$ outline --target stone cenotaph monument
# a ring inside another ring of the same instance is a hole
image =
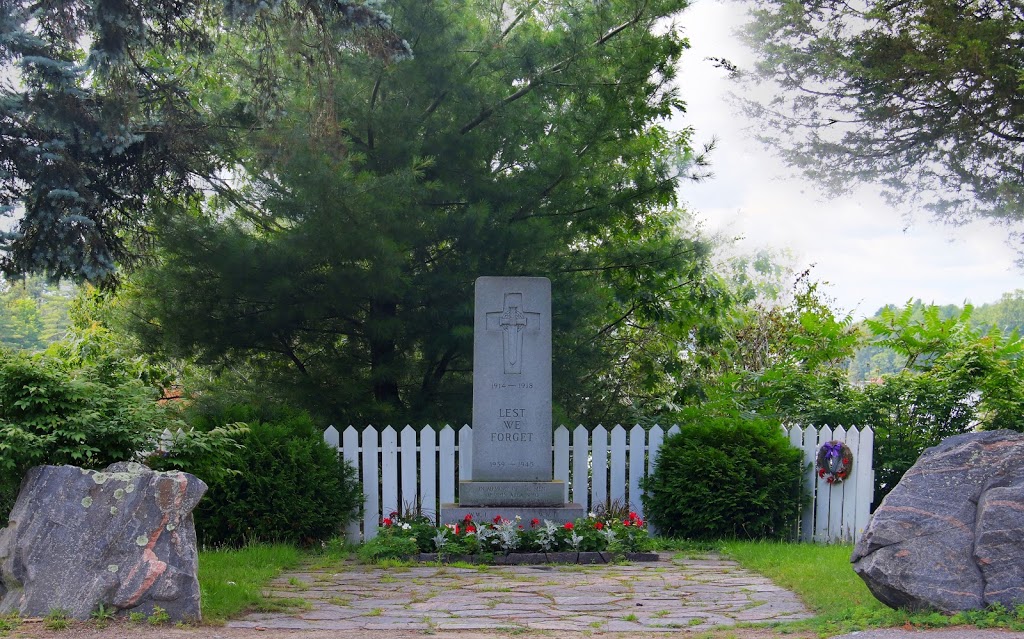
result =
[[[510,520],[519,514],[526,523],[534,518],[562,523],[584,515],[584,506],[565,502],[565,482],[553,480],[552,451],[552,361],[551,284],[547,278],[525,277],[479,277],[475,283],[472,445],[472,479],[459,481],[458,504],[441,504],[440,523],[460,522],[469,513],[478,521],[488,521],[499,515]]]

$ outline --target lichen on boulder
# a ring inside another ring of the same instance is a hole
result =
[[[67,466],[38,466],[27,472],[7,526],[0,531],[0,614],[14,612],[24,616],[43,616],[59,608],[75,619],[86,619],[102,605],[107,610],[151,614],[159,607],[175,622],[201,619],[196,538],[191,512],[207,489],[206,483],[187,473],[154,471],[142,465],[124,462],[111,465],[102,472]]]

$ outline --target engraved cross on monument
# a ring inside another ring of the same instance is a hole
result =
[[[498,330],[502,331],[503,369],[504,374],[522,374],[523,356],[523,345],[526,331],[539,331],[540,313],[523,311],[523,293],[504,293],[504,305],[501,311],[486,313],[486,326],[488,331]]]
[[[519,277],[481,277],[476,280],[475,291],[473,381],[473,436],[471,476],[459,482],[459,504],[441,504],[441,523],[454,523],[470,513],[476,520],[489,520],[498,515],[511,519],[517,514],[527,521],[533,518],[566,521],[582,516],[584,506],[565,503],[565,484],[553,479],[552,451],[551,350],[551,285],[547,278]]]

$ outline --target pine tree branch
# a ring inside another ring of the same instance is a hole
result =
[[[547,76],[556,74],[562,71],[581,56],[583,52],[603,45],[627,29],[637,24],[644,15],[645,3],[631,19],[611,29],[591,44],[570,56],[531,77],[523,87],[491,107],[486,107],[474,118],[460,129],[460,134],[465,135],[491,117],[496,112],[511,104],[532,92]]]

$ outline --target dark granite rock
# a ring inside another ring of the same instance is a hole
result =
[[[57,608],[77,619],[87,619],[100,605],[118,611],[152,614],[157,607],[164,609],[173,621],[200,619],[200,592],[197,578],[198,556],[191,512],[208,487],[190,473],[156,472],[138,464],[118,463],[100,472],[69,466],[42,466],[31,469],[23,482],[7,528],[0,530],[0,614],[14,612],[27,616],[44,616]]]
[[[889,606],[917,610],[935,609],[947,612],[984,608],[997,602],[1011,609],[1024,602],[1024,433],[1004,430],[954,436],[927,450],[876,510],[855,548],[851,559],[856,572],[862,577],[874,595]]]

